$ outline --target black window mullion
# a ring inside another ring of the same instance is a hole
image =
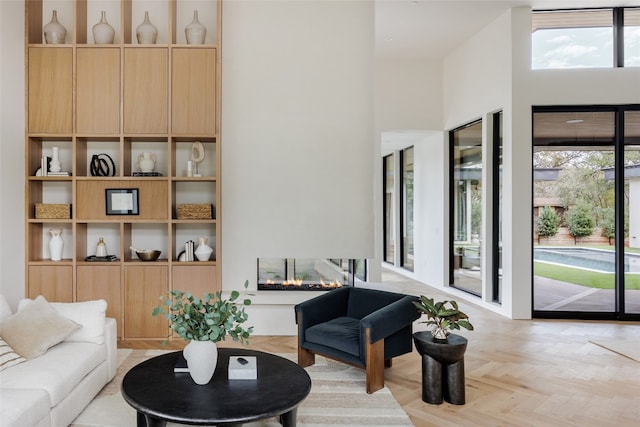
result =
[[[625,205],[624,189],[625,187],[625,168],[624,121],[624,110],[619,109],[616,111],[615,148],[615,243],[616,256],[615,260],[616,264],[615,285],[615,311],[618,316],[625,311],[625,271],[624,267],[625,257]]]
[[[614,49],[613,56],[614,62],[613,67],[624,67],[624,8],[613,8],[613,45]]]

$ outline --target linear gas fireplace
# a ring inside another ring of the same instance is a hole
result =
[[[288,258],[259,258],[257,262],[258,270],[258,290],[310,290],[314,291],[323,290],[329,290],[345,286],[353,286],[358,281],[364,281],[366,277],[366,260],[344,259],[310,259]]]

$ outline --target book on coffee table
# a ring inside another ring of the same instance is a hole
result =
[[[178,357],[178,358],[174,367],[174,373],[188,373],[189,371],[186,359],[184,357],[183,353],[181,352]]]

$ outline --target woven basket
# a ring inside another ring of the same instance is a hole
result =
[[[177,204],[177,219],[212,219],[212,204]]]
[[[35,208],[35,219],[71,219],[71,204],[48,204],[36,203]]]

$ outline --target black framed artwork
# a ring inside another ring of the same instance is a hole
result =
[[[106,205],[106,215],[139,215],[139,193],[137,188],[133,189],[125,189],[120,188],[116,189],[105,189]]]

